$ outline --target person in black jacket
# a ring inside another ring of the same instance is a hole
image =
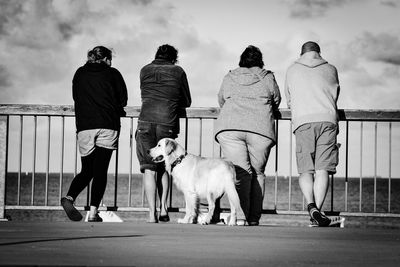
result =
[[[136,134],[136,150],[140,165],[140,171],[144,174],[143,177],[145,192],[149,207],[149,218],[148,222],[155,223],[159,221],[165,222],[169,221],[167,205],[167,195],[169,188],[169,178],[165,168],[164,163],[154,163],[146,151],[155,146],[159,140],[166,137],[175,139],[179,132],[179,118],[184,112],[186,107],[191,106],[191,97],[186,74],[182,67],[176,65],[177,62],[178,52],[173,46],[166,44],[159,47],[153,61],[142,68],[140,74],[140,83],[142,104]],[[157,218],[156,205],[156,196],[157,188],[160,199],[160,214]]]
[[[112,54],[111,50],[102,46],[97,46],[88,52],[86,64],[78,69],[73,78],[72,90],[74,102],[78,144],[81,157],[82,168],[80,173],[74,177],[66,196],[61,198],[61,203],[68,217],[74,221],[79,221],[83,218],[80,213],[74,206],[74,202],[77,197],[90,182],[93,179],[91,190],[90,209],[88,221],[93,222],[101,222],[102,218],[98,214],[98,208],[103,197],[107,182],[107,174],[109,164],[113,150],[117,149],[120,127],[120,117],[125,116],[125,112],[123,108],[127,103],[127,89],[123,78],[119,71],[111,66]]]

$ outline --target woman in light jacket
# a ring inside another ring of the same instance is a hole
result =
[[[218,99],[221,110],[215,126],[215,139],[220,144],[224,157],[233,162],[235,166],[237,175],[236,185],[244,214],[249,225],[258,225],[260,220],[263,206],[265,176],[264,172],[271,148],[275,145],[276,141],[275,133],[274,112],[278,110],[281,99],[279,88],[272,72],[264,69],[264,65],[260,49],[254,46],[248,46],[240,56],[239,68],[230,71],[224,78],[218,95]]]

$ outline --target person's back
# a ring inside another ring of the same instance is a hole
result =
[[[339,92],[339,84],[337,71],[335,67],[326,61],[316,51],[310,51],[303,54],[294,64],[290,66],[287,72],[285,90],[288,105],[292,112],[292,120],[295,130],[304,123],[325,121],[335,123],[337,122],[337,106],[336,104]]]
[[[155,59],[154,61],[142,68],[140,75],[141,96],[142,100],[142,107],[139,120],[144,121],[168,125],[169,126],[175,126],[178,124],[179,116],[178,118],[179,109],[190,106],[191,102],[190,95],[185,72],[181,67],[163,59]]]
[[[81,192],[91,183],[90,198],[90,206],[88,218],[88,222],[102,222],[103,220],[98,213],[98,208],[103,197],[107,184],[107,173],[109,164],[113,150],[118,149],[118,144],[120,125],[120,117],[125,115],[124,107],[127,103],[127,89],[123,77],[117,69],[111,67],[112,57],[112,51],[104,46],[97,46],[88,52],[86,64],[78,69],[73,77],[72,86],[72,92],[74,101],[77,135],[77,142],[81,159],[81,172],[74,177],[68,190],[67,195],[61,198],[61,204],[68,217],[73,221],[79,221],[83,218],[79,211],[74,207],[74,202]]]
[[[229,71],[224,78],[218,94],[218,100],[221,110],[214,127],[215,139],[220,145],[224,157],[235,165],[236,173],[236,188],[238,192],[242,208],[249,225],[255,226],[259,224],[262,212],[266,176],[265,169],[271,149],[275,144],[276,140],[275,131],[275,119],[273,115],[277,110],[281,100],[279,88],[272,72],[264,69],[263,57],[260,48],[250,45],[243,52],[240,57],[239,68]],[[218,221],[218,213],[215,213],[214,220]]]
[[[296,139],[296,152],[297,166],[299,175],[299,184],[307,204],[308,211],[310,216],[311,226],[328,226],[336,221],[324,215],[321,211],[329,186],[329,175],[336,173],[336,169],[338,162],[338,152],[337,137],[338,129],[337,106],[337,101],[339,93],[339,84],[337,71],[335,67],[327,63],[320,55],[320,48],[318,44],[314,42],[305,42],[302,47],[300,59],[288,68],[286,76],[285,92],[288,106],[291,110],[293,129]]]
[[[280,101],[280,92],[272,72],[259,67],[252,67],[250,68],[240,67],[230,71],[225,75],[218,97],[220,106],[223,106],[218,117],[215,129],[215,137],[220,131],[233,130],[252,132],[269,138],[275,142],[275,123],[273,115],[273,108],[279,105]]]
[[[73,80],[73,95],[75,106],[76,121],[77,131],[101,128],[106,129],[119,130],[120,126],[120,116],[124,115],[123,107],[127,105],[127,97],[126,86],[122,77],[119,71],[103,62],[99,63],[88,63],[76,70]]]
[[[177,49],[170,45],[164,44],[158,48],[154,60],[142,68],[140,74],[140,80],[141,98],[142,104],[135,136],[136,142],[136,151],[140,166],[140,170],[143,175],[143,180],[146,197],[149,207],[149,218],[148,222],[156,223],[159,221],[165,222],[169,221],[167,202],[169,183],[169,179],[163,163],[157,163],[152,160],[147,151],[156,145],[158,141],[164,138],[171,138],[175,139],[179,133],[179,118],[180,112],[184,112],[186,107],[191,106],[191,97],[188,83],[185,71],[180,66],[176,66],[178,55]],[[156,200],[156,194],[158,190],[160,198],[160,213],[157,219]]]

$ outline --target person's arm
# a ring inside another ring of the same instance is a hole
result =
[[[119,71],[115,69],[116,78],[115,81],[115,86],[117,97],[118,104],[118,108],[120,109],[121,116],[125,116],[127,114],[126,113],[123,108],[127,105],[128,96],[127,89],[125,82],[123,78],[123,77]]]
[[[186,108],[191,106],[191,101],[192,103],[190,91],[186,74],[187,73],[183,72],[181,78],[181,99],[180,104],[181,108]]]
[[[277,83],[273,74],[271,73],[266,76],[268,77],[271,90],[273,103],[274,108],[277,110],[281,102],[281,96],[278,84]]]
[[[335,68],[337,82],[338,86],[337,88],[336,103],[337,103],[339,96],[341,87],[340,89],[340,83],[339,81],[337,69]]]
[[[76,83],[78,70],[77,70],[74,75],[72,81],[72,96],[74,101],[78,100],[77,99],[77,92]]]
[[[224,92],[225,90],[225,78],[226,80],[225,76],[224,78],[219,91],[218,94],[218,103],[220,107],[221,108],[222,108],[225,102]]]
[[[291,106],[291,99],[290,90],[288,82],[288,72],[286,73],[285,82],[285,88],[284,90],[286,98],[287,104],[287,106],[290,110]]]

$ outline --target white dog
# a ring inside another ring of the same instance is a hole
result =
[[[152,148],[148,151],[154,162],[165,162],[166,170],[173,178],[176,185],[184,194],[186,206],[186,214],[184,218],[178,220],[178,223],[197,223],[199,212],[199,204],[200,198],[206,198],[208,203],[208,213],[199,220],[199,224],[209,224],[213,215],[215,207],[215,199],[221,197],[225,192],[229,200],[231,213],[229,223],[230,226],[237,224],[237,215],[238,213],[244,217],[243,212],[240,206],[240,201],[235,186],[235,178],[236,176],[234,167],[232,163],[218,158],[205,158],[189,154],[173,139],[165,138],[159,141],[156,147]]]

